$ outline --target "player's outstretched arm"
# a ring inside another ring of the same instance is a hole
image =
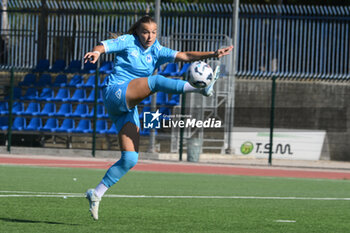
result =
[[[176,56],[175,61],[191,62],[194,61],[201,60],[209,58],[220,58],[231,53],[233,46],[230,46],[228,47],[216,50],[215,52],[202,52],[194,51],[182,52],[178,52]]]
[[[91,63],[96,63],[100,55],[105,52],[104,46],[102,45],[98,45],[93,48],[92,52],[89,52],[84,55],[84,60],[86,61],[83,63],[86,63],[89,59]]]

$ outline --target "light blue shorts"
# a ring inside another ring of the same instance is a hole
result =
[[[117,133],[118,134],[122,128],[127,122],[131,122],[140,128],[140,124],[138,110],[136,106],[131,109],[128,108],[125,95],[126,93],[127,87],[130,81],[123,81],[116,84],[111,85],[107,85],[103,87],[102,92],[104,104],[107,110],[108,114],[110,118],[114,123],[116,125]]]

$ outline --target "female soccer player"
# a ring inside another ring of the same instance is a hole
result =
[[[110,167],[100,183],[94,188],[87,191],[86,196],[89,201],[91,214],[93,219],[97,220],[99,203],[104,193],[133,167],[135,166],[138,160],[139,132],[140,125],[137,104],[150,95],[158,91],[174,94],[181,94],[187,92],[197,92],[207,96],[212,95],[214,82],[205,89],[198,89],[191,86],[188,82],[181,80],[168,79],[160,75],[152,75],[156,67],[168,62],[175,62],[179,61],[188,62],[210,58],[219,58],[229,54],[233,46],[221,49],[214,52],[180,52],[161,46],[156,39],[157,33],[157,24],[150,16],[144,16],[135,23],[126,34],[113,39],[103,41],[98,45],[94,47],[92,52],[86,53],[84,57],[85,61],[90,60],[94,64],[102,53],[115,53],[116,55],[113,72],[107,78],[107,82],[102,91],[103,95],[104,104],[111,119],[116,125],[121,152],[121,156],[120,160]],[[214,80],[220,75],[214,75]]]

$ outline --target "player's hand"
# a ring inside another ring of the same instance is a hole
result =
[[[233,48],[233,46],[230,46],[225,48],[219,49],[216,51],[215,52],[215,56],[218,58],[228,55],[229,55]]]
[[[91,61],[89,62],[93,64],[96,63],[100,55],[100,53],[96,51],[92,52],[89,52],[85,54],[84,59],[84,63],[87,63],[87,61]]]

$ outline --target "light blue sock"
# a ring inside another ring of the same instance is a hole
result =
[[[117,182],[133,167],[137,164],[138,158],[138,153],[134,151],[122,151],[122,154],[120,160],[110,167],[103,178],[102,181],[106,187],[110,187]]]
[[[187,82],[182,80],[166,78],[166,77],[159,75],[156,75],[148,77],[148,85],[150,89],[153,93],[160,91],[171,94],[180,94],[184,93],[184,86]]]

